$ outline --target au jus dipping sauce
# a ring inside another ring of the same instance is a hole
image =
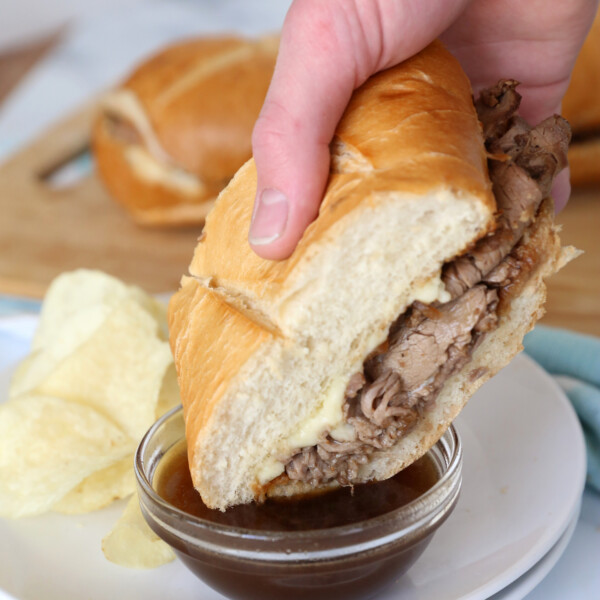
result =
[[[428,454],[388,480],[360,485],[294,498],[268,499],[263,503],[254,503],[232,507],[224,512],[210,509],[206,506],[193,486],[189,469],[186,447],[182,444],[170,451],[170,456],[166,456],[156,476],[155,486],[158,494],[172,505],[189,514],[212,522],[234,527],[264,531],[297,531],[321,529],[347,525],[382,515],[407,504],[420,496],[434,485],[440,476],[438,468],[434,461]]]

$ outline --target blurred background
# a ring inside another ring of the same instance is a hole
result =
[[[189,37],[230,32],[253,36],[279,31],[291,0],[0,0],[0,318],[0,348],[0,365],[26,355],[36,322],[22,318],[24,313],[35,314],[49,281],[61,272],[83,266],[97,268],[142,286],[151,293],[173,293],[188,263],[202,225],[175,230],[148,230],[133,222],[101,186],[88,151],[92,119],[91,106],[97,107],[99,97],[129,74],[140,62],[169,43]],[[586,154],[589,178],[584,185],[576,185],[569,205],[559,216],[564,244],[573,244],[586,252],[548,282],[547,313],[541,323],[600,336],[600,119],[590,130],[578,134],[582,152]],[[595,492],[587,492],[581,519],[570,551],[542,586],[529,599],[598,598],[597,552],[600,516],[600,502]],[[565,345],[551,337],[544,345],[577,365],[587,364],[597,380],[598,350],[579,353],[579,337]],[[580,77],[589,82],[597,109],[600,80],[600,25],[597,19],[597,45],[588,47],[596,66],[581,68]],[[51,167],[66,162],[69,166],[53,187],[46,184]],[[572,584],[576,579],[590,594],[574,595]],[[589,415],[599,416],[597,404],[590,404]]]
[[[279,30],[291,0],[94,0],[0,0],[0,158],[18,147],[56,119],[67,114],[95,94],[116,83],[144,58],[164,45],[184,37],[221,32],[238,32],[249,36]]]
[[[155,293],[168,293],[176,290],[181,274],[185,271],[203,223],[196,219],[186,230],[144,229],[109,194],[94,169],[94,157],[90,149],[92,127],[101,112],[101,99],[144,61],[171,44],[191,38],[230,34],[251,38],[279,31],[290,2],[286,0],[218,0],[58,0],[54,2],[0,0],[0,214],[0,281],[0,314],[13,311],[12,297],[20,311],[25,297],[41,298],[51,280],[61,272],[79,267],[98,268]],[[218,105],[222,96],[236,96],[228,90],[243,89],[250,79],[238,82],[234,73],[234,84],[219,84],[217,92],[208,92],[222,122],[226,118]],[[251,122],[247,122],[243,133],[247,155],[221,178],[221,188],[250,155]],[[153,181],[157,166],[152,164],[147,187],[168,197],[173,184]],[[188,63],[203,68],[203,54],[190,49]],[[212,115],[204,116],[192,107],[194,123],[204,121],[209,130]],[[254,94],[255,114],[263,101]],[[184,136],[194,128],[185,127],[177,132]],[[230,151],[217,141],[221,155]],[[177,163],[174,174],[176,179],[183,169]],[[204,95],[201,85],[195,97]],[[190,153],[181,149],[184,160]],[[244,91],[237,95],[244,103]],[[244,113],[239,106],[233,113]],[[119,185],[119,174],[112,176]]]

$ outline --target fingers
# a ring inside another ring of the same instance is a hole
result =
[[[552,196],[554,200],[555,212],[557,213],[563,210],[567,204],[570,197],[571,189],[569,168],[567,167],[556,176],[552,190]]]
[[[280,259],[290,255],[306,227],[317,215],[321,196],[329,170],[329,158],[328,145],[337,122],[352,92],[355,74],[354,65],[350,55],[341,51],[347,43],[345,32],[336,33],[336,14],[330,3],[295,2],[287,15],[283,30],[278,60],[271,86],[253,132],[253,152],[258,174],[258,183],[253,218],[249,234],[249,241],[255,251],[265,258]],[[329,63],[334,59],[336,63],[334,70]]]
[[[316,218],[329,173],[329,145],[338,122],[354,89],[364,82],[371,74],[401,61],[420,50],[443,30],[461,10],[467,0],[407,0],[403,2],[384,0],[294,0],[283,27],[279,56],[271,85],[253,134],[253,152],[257,168],[258,182],[253,218],[249,233],[249,242],[256,253],[265,258],[282,259],[290,255],[310,222]]]
[[[568,86],[570,76],[575,60],[593,20],[598,0],[572,0],[565,2],[540,3],[517,0],[480,0],[471,3],[461,16],[442,36],[443,40],[460,61],[472,83],[475,93],[496,83],[500,78],[512,78],[522,83],[518,90],[523,97],[520,113],[533,125],[550,116],[559,105]]]
[[[443,34],[443,39],[460,61],[471,81],[476,94],[483,88],[495,84],[500,78],[512,78],[522,82],[518,89],[523,98],[519,113],[531,124],[535,125],[551,115],[560,112],[560,103],[568,87],[570,75],[578,53],[592,23],[598,0],[571,0],[567,2],[542,3],[517,0],[479,0],[471,3],[461,17]],[[563,209],[570,195],[569,173],[566,169],[556,177],[552,191],[557,212]]]

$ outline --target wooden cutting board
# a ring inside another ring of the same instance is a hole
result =
[[[561,229],[560,239],[564,245],[571,244],[584,252],[559,272],[547,280],[547,291],[546,316],[541,320],[543,324],[571,329],[585,333],[600,336],[600,188],[592,187],[586,189],[574,189],[567,206],[557,217],[557,222]]]
[[[96,108],[93,103],[54,127],[0,167],[0,293],[42,297],[50,281],[62,271],[83,267],[101,269],[155,293],[175,291],[191,259],[201,228],[162,230],[145,229],[135,225],[121,208],[110,199],[93,173],[71,187],[55,190],[47,184],[44,176],[88,146],[90,125]],[[584,254],[548,281],[547,313],[544,323],[600,335],[600,189],[575,190],[569,205],[557,218],[564,227],[561,239],[584,250]]]
[[[49,184],[47,175],[89,147],[90,126],[97,107],[96,101],[59,123],[0,166],[0,293],[42,297],[49,283],[61,272],[82,267],[100,269],[154,293],[176,290],[182,274],[186,272],[201,228],[171,229],[146,229],[134,224],[123,209],[111,200],[93,172],[70,186],[57,189]]]

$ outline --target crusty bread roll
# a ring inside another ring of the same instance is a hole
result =
[[[190,40],[167,48],[143,64],[117,89],[105,97],[100,114],[94,126],[92,142],[99,174],[112,196],[126,208],[137,222],[143,225],[182,225],[202,223],[216,197],[238,169],[251,155],[251,132],[267,91],[276,58],[278,39],[272,35],[255,41],[231,37],[218,37]]]
[[[569,159],[571,183],[575,186],[590,186],[600,184],[600,133],[587,139],[574,140],[569,152]]]
[[[170,336],[183,400],[190,467],[194,484],[209,507],[222,509],[272,494],[295,494],[312,487],[306,482],[289,480],[283,466],[298,449],[315,445],[325,432],[344,429],[342,406],[350,378],[363,369],[364,360],[387,340],[391,325],[415,301],[429,303],[450,298],[441,279],[441,265],[467,250],[494,228],[496,207],[487,170],[485,149],[468,81],[457,61],[437,41],[410,60],[372,77],[355,92],[332,141],[331,175],[318,218],[310,225],[291,257],[278,263],[258,258],[246,240],[256,187],[256,171],[252,160],[245,164],[220,196],[207,222],[187,275],[169,307]],[[557,268],[563,259],[552,223],[552,205],[547,200],[524,245],[544,249],[530,254],[527,277],[519,287],[521,295],[503,311],[499,327],[478,346],[471,362],[448,381],[431,411],[392,448],[375,452],[350,483],[389,477],[424,453],[439,438],[473,392],[519,350],[523,334],[538,316],[544,296],[543,277]]]
[[[569,161],[571,169],[571,180],[574,185],[587,185],[600,183],[600,98],[597,94],[600,90],[600,11],[596,16],[595,20],[578,57],[573,71],[570,84],[563,101],[562,109],[565,117],[571,125],[575,135],[569,155]]]

